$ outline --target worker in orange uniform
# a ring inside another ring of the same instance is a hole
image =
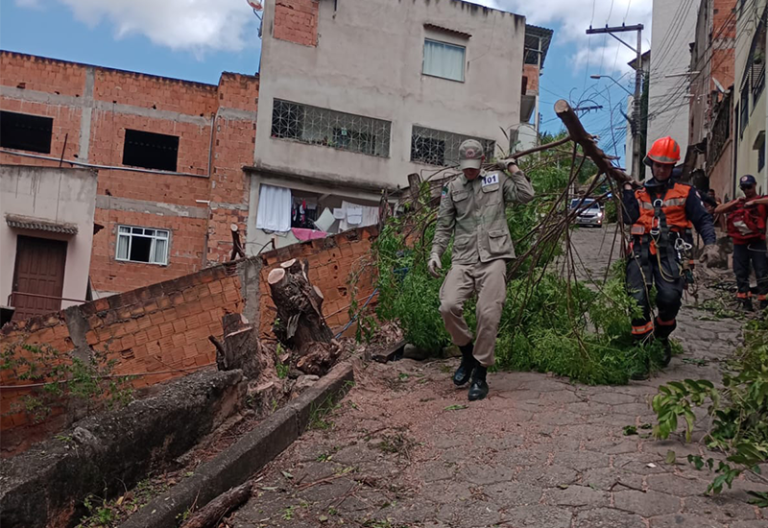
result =
[[[674,166],[680,159],[680,145],[670,137],[663,137],[653,144],[644,161],[651,167],[653,177],[636,190],[629,184],[625,185],[623,196],[623,215],[625,223],[631,224],[631,237],[630,254],[626,272],[626,282],[630,293],[642,309],[642,313],[632,320],[632,334],[638,341],[645,342],[654,337],[662,342],[664,350],[663,365],[668,365],[671,359],[671,348],[669,337],[676,327],[676,318],[682,303],[682,296],[686,280],[684,269],[687,264],[686,254],[691,248],[693,225],[704,240],[705,248],[701,258],[702,262],[717,260],[716,239],[712,216],[705,210],[698,192],[690,185],[678,182],[671,177]],[[649,291],[655,283],[657,294],[656,301],[658,313],[654,323],[651,319]],[[644,379],[648,377],[650,364],[645,371],[633,373],[634,379]]]

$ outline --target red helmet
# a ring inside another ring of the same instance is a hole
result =
[[[679,144],[671,137],[667,136],[659,139],[654,142],[645,159],[645,163],[650,166],[654,162],[662,164],[669,164],[673,165],[680,161],[681,155],[681,150]]]

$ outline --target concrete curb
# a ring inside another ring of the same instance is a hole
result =
[[[224,492],[241,484],[293,443],[308,427],[315,411],[340,399],[346,391],[349,383],[355,381],[351,363],[341,363],[335,367],[313,387],[259,424],[256,428],[245,435],[232,446],[199,468],[192,477],[183,481],[164,494],[157,497],[121,524],[119,528],[167,528],[177,526],[177,517],[193,505],[200,508]]]

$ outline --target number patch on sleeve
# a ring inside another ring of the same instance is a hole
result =
[[[497,173],[496,173],[485,176],[483,179],[482,186],[483,187],[499,183],[499,177]]]

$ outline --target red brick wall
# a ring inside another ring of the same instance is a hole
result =
[[[253,164],[256,130],[255,116],[258,108],[259,78],[229,73],[223,73],[219,85],[219,104],[228,110],[218,116],[216,124],[215,145],[212,173],[210,183],[211,216],[208,226],[208,244],[207,261],[212,262],[219,262],[228,260],[232,250],[230,225],[235,223],[239,227],[242,241],[245,241],[249,202],[249,179],[241,168]],[[252,120],[247,119],[249,115],[253,115]]]
[[[376,227],[369,227],[272,251],[255,258],[215,266],[196,273],[77,306],[61,312],[5,326],[0,332],[0,351],[20,342],[31,344],[47,343],[61,352],[71,352],[78,344],[105,353],[117,362],[113,373],[120,375],[139,374],[132,381],[137,389],[188,374],[197,369],[215,363],[215,349],[208,339],[209,335],[222,336],[221,318],[224,314],[254,312],[252,323],[258,324],[261,338],[274,338],[271,329],[274,318],[274,309],[266,279],[271,269],[291,258],[307,259],[309,263],[309,279],[324,293],[323,311],[329,326],[337,333],[349,320],[348,310],[351,300],[350,273],[357,270],[371,250],[371,244],[377,234]],[[27,415],[14,409],[29,389],[7,389],[12,385],[25,385],[28,381],[11,379],[7,371],[0,371],[0,382],[5,388],[0,393],[0,445],[4,455],[22,450],[35,441],[67,426],[64,408],[55,409],[54,417],[42,424],[32,425]],[[243,267],[260,263],[258,296],[243,298],[241,278]],[[357,297],[361,305],[374,290],[373,275],[364,273],[358,287]],[[81,319],[87,324],[69,331]]]
[[[86,67],[83,65],[4,51],[0,55],[0,84],[6,86],[21,87],[30,90],[55,93],[72,96],[82,96],[85,86],[85,79]]]
[[[524,64],[524,68],[523,75],[527,77],[527,81],[526,90],[529,94],[535,94],[539,92],[539,68],[535,65],[528,64]]]
[[[106,353],[108,358],[116,361],[114,375],[140,375],[132,379],[134,388],[143,388],[169,379],[186,375],[202,367],[215,363],[215,349],[208,339],[209,335],[222,336],[221,317],[227,313],[242,313],[245,302],[241,295],[241,285],[235,264],[213,267],[197,273],[78,306],[62,312],[5,326],[0,334],[0,349],[5,350],[20,343],[33,344],[48,344],[63,353],[74,350],[75,344],[67,323],[82,316],[87,322],[80,339],[94,350]],[[33,424],[27,414],[18,410],[19,405],[32,389],[9,389],[8,386],[29,384],[24,380],[12,379],[8,371],[0,371],[0,381],[5,388],[0,393],[0,429],[4,454],[26,448],[30,443],[66,426],[64,407],[54,408],[52,417],[42,424]]]
[[[78,98],[68,103],[55,99],[48,103],[36,103],[24,98],[0,97],[1,109],[54,117],[51,157],[60,158],[66,137],[65,160],[76,160],[80,151],[80,127],[89,69],[93,72],[93,102],[87,162],[98,165],[121,166],[126,128],[180,136],[177,172],[195,175],[189,176],[101,169],[98,175],[98,194],[108,196],[195,208],[198,213],[190,216],[182,208],[178,214],[124,211],[118,206],[108,209],[97,208],[95,221],[105,227],[94,236],[91,269],[92,287],[97,291],[122,292],[198,271],[207,264],[227,261],[232,248],[229,224],[238,224],[245,240],[248,211],[249,185],[241,167],[253,164],[259,77],[224,73],[216,86],[83,65],[13,53],[0,52],[0,84],[32,91]],[[119,224],[172,230],[171,251],[168,266],[117,262],[115,258],[116,231]],[[0,163],[57,166],[59,161],[45,161],[14,155],[0,154]]]
[[[275,5],[273,38],[289,41],[306,46],[317,46],[317,32],[319,7],[318,0],[277,0]]]
[[[735,70],[735,57],[734,53],[736,34],[736,17],[732,16],[737,4],[737,0],[714,0],[712,22],[712,37],[717,39],[712,46],[711,74],[726,90],[734,82]],[[716,86],[712,80],[710,91],[718,90]]]
[[[103,209],[97,209],[95,213],[95,222],[106,227],[93,238],[90,276],[96,290],[118,292],[139,288],[160,281],[172,279],[179,276],[180,270],[187,270],[192,274],[203,268],[202,261],[205,250],[205,233],[207,229],[207,219],[202,219],[168,216]],[[171,230],[171,240],[169,261],[173,264],[166,266],[133,262],[123,262],[115,260],[117,239],[117,227],[121,224]]]

